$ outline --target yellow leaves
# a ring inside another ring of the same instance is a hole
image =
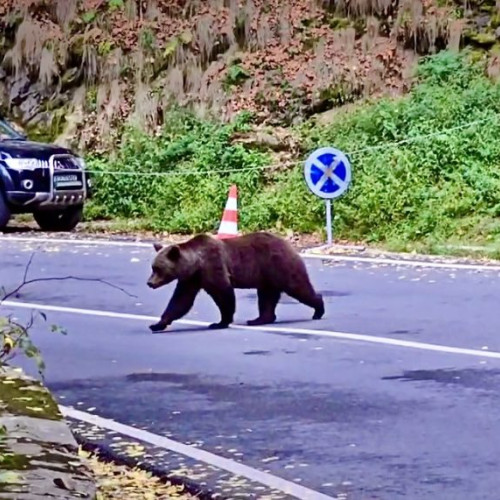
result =
[[[193,38],[193,37],[192,33],[186,30],[179,35],[179,40],[184,44],[188,44],[192,42]]]
[[[45,410],[43,408],[37,407],[28,407],[27,405],[26,409],[36,413],[41,413]]]
[[[144,455],[145,451],[144,447],[143,447],[139,445],[130,445],[132,446],[127,446],[124,451],[130,457],[134,458],[139,457]]]
[[[8,355],[11,351],[14,348],[15,344],[14,340],[9,336],[5,335],[4,337],[2,350],[0,354]]]
[[[186,30],[179,35],[171,38],[165,46],[163,56],[166,58],[172,56],[177,50],[181,45],[186,45],[192,42],[193,38],[192,33]]]
[[[121,500],[125,498],[131,500],[179,499],[186,500],[196,498],[183,492],[183,488],[162,482],[160,479],[147,472],[140,469],[123,466],[119,466],[112,463],[101,462],[95,455],[91,455],[80,449],[80,455],[85,458],[92,470],[97,481],[98,491],[97,496],[97,500]],[[133,449],[135,453],[143,452],[144,448],[139,445],[129,445],[126,449]]]
[[[0,484],[16,484],[20,482],[20,476],[14,472],[10,471],[4,471],[0,472]]]

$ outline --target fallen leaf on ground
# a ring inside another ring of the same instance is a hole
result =
[[[97,500],[122,500],[125,498],[128,500],[166,500],[170,499],[195,500],[195,497],[185,492],[182,486],[175,486],[169,483],[163,481],[150,473],[138,468],[132,468],[102,461],[96,455],[80,450],[80,454],[87,462],[92,470],[97,483],[98,491]]]

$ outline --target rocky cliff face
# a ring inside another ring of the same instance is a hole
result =
[[[500,11],[494,0],[484,2],[439,0],[234,0],[4,0],[0,6],[0,110],[13,118],[35,138],[54,140],[84,149],[109,146],[125,120],[135,119],[143,126],[154,128],[162,123],[166,112],[173,103],[192,106],[200,114],[214,114],[226,120],[240,110],[252,111],[260,122],[287,125],[321,112],[370,96],[402,94],[410,84],[413,65],[420,56],[447,48],[457,50],[466,43],[491,56],[491,73],[496,74]]]

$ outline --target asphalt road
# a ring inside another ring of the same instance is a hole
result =
[[[298,483],[331,496],[342,495],[349,499],[494,499],[499,489],[500,399],[500,359],[481,357],[481,352],[500,352],[498,304],[500,277],[498,271],[413,268],[360,263],[326,263],[307,261],[313,282],[326,298],[326,315],[322,321],[310,321],[313,311],[283,296],[277,311],[279,332],[269,328],[210,331],[205,327],[176,323],[166,333],[151,335],[145,316],[159,316],[173,288],[153,291],[145,287],[154,250],[147,248],[0,241],[0,282],[7,290],[15,288],[22,279],[29,256],[36,251],[28,278],[72,276],[104,279],[136,296],[132,297],[103,283],[75,280],[32,283],[10,300],[71,308],[133,314],[136,318],[84,315],[72,310],[64,312],[48,311],[49,322],[64,326],[69,334],[63,338],[38,325],[33,336],[47,363],[46,382],[63,404],[84,410],[184,442]],[[256,296],[252,291],[237,291],[236,325],[257,316]],[[218,311],[206,295],[200,295],[188,319],[209,322],[218,320]],[[334,338],[335,331],[368,335],[368,340]],[[3,310],[25,319],[29,310],[2,306]],[[457,353],[447,347],[471,348],[471,354]],[[427,350],[428,343],[442,346],[441,353]],[[379,344],[368,341],[374,337],[385,342]]]

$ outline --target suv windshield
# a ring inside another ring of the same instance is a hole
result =
[[[21,140],[25,138],[19,133],[4,119],[0,117],[0,140]]]

